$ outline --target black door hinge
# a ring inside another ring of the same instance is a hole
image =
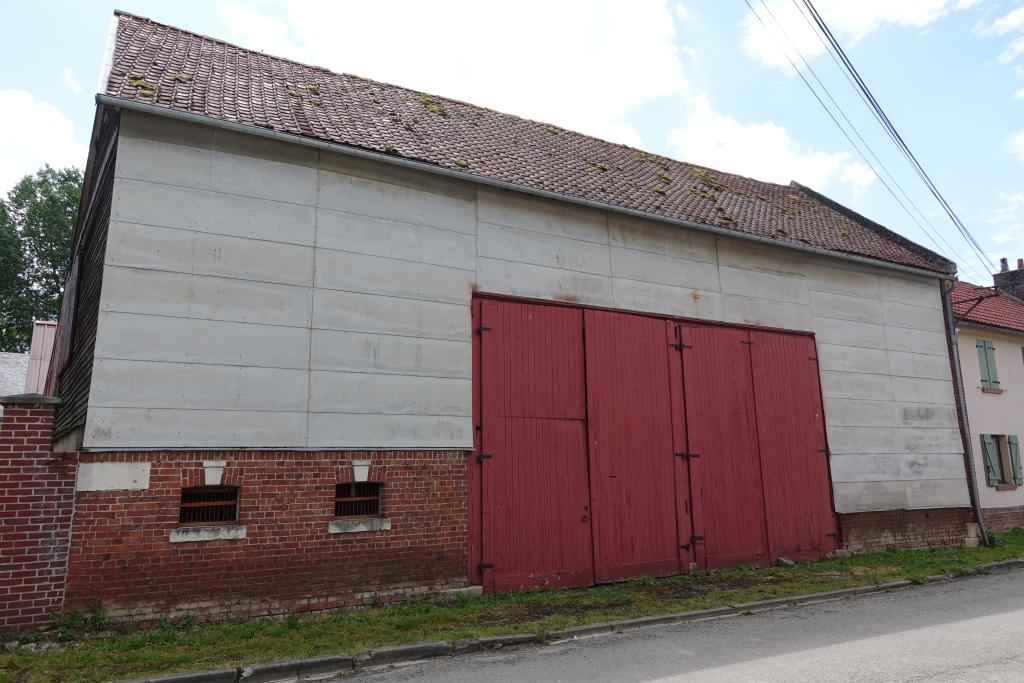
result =
[[[700,454],[696,453],[678,452],[673,455],[681,458],[686,459],[701,458]]]
[[[740,342],[739,343],[747,345],[752,345],[755,343],[754,342],[747,340],[740,340]]]
[[[482,453],[477,456],[477,459],[478,463],[482,463],[484,460],[493,458],[493,454]]]
[[[485,326],[481,326],[477,328],[477,334],[481,335],[485,332],[493,330],[492,329],[492,328]]]
[[[690,537],[691,543],[693,543],[697,541],[703,541],[705,536],[701,535],[694,535]]]
[[[839,537],[837,532],[831,532],[829,533],[825,533],[826,537],[835,538]]]
[[[829,455],[829,450],[826,448],[820,448],[822,449],[818,449],[818,452],[823,454],[825,455]]]
[[[811,356],[813,357],[809,357],[809,361],[810,360],[817,363],[819,359],[815,356]]]
[[[673,343],[669,345],[669,346],[677,350],[692,349],[693,346],[682,343]]]
[[[680,549],[689,551],[691,547],[690,544],[682,544],[684,545],[680,545]]]
[[[477,568],[478,572],[482,572],[486,569],[493,569],[494,565],[490,563],[482,563],[477,565]]]

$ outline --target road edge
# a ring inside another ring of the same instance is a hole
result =
[[[517,633],[453,641],[431,641],[370,649],[351,654],[334,654],[302,659],[255,664],[235,669],[223,669],[119,681],[114,683],[278,683],[307,681],[364,670],[372,670],[444,656],[458,656],[477,652],[529,645],[548,645],[568,642],[582,638],[617,634],[629,630],[651,626],[691,622],[730,617],[905,589],[916,586],[952,581],[980,575],[1024,569],[1024,557],[983,564],[958,573],[928,576],[919,581],[899,580],[881,584],[765,600],[709,609],[666,614],[571,627],[546,634]]]

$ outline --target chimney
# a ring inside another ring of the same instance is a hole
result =
[[[1006,294],[1018,299],[1024,301],[1024,258],[1017,259],[1017,268],[1014,270],[1009,270],[1007,258],[1000,258],[1000,272],[994,274],[992,278],[998,294]]]

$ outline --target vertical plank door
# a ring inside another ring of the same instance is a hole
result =
[[[783,556],[796,560],[816,559],[837,547],[837,523],[833,508],[824,422],[815,345],[812,337],[772,332],[752,331],[750,337],[759,441],[771,561]]]
[[[676,574],[680,571],[679,540],[673,425],[670,355],[680,353],[674,347],[674,327],[657,318],[605,311],[587,310],[585,314],[589,445],[594,543],[595,579],[601,583],[635,576]]]
[[[481,304],[481,374],[482,558],[484,586],[497,592],[532,587],[582,585],[594,582],[587,468],[583,333],[583,313],[580,309],[501,301],[484,300]]]
[[[750,353],[750,334],[746,329],[685,324],[680,327],[684,347],[683,358],[686,420],[694,520],[695,550],[698,564],[711,569],[742,565],[766,565],[769,560]]]

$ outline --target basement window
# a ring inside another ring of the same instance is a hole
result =
[[[230,486],[197,486],[182,489],[179,516],[179,524],[190,524],[215,525],[238,522],[238,487]]]
[[[382,484],[375,482],[337,483],[335,490],[335,497],[334,516],[339,517],[357,517],[376,516],[381,513],[381,494]]]

